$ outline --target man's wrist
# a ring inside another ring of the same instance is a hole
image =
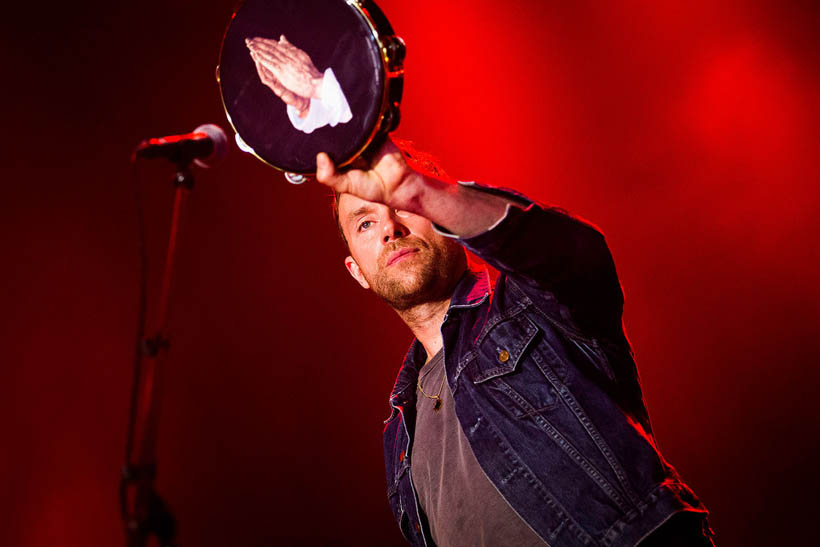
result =
[[[424,217],[456,237],[468,238],[484,232],[498,224],[508,214],[508,206],[516,203],[505,196],[495,195],[479,191],[467,184],[453,184],[422,175],[414,192],[413,208],[408,211]]]
[[[405,175],[392,200],[390,206],[396,209],[422,216],[426,216],[425,203],[427,197],[434,182],[422,174],[408,167],[409,172]]]

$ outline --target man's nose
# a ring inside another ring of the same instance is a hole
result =
[[[408,228],[402,223],[400,218],[397,216],[395,211],[391,209],[387,214],[385,221],[383,223],[383,242],[387,243],[392,240],[407,236],[409,232]]]

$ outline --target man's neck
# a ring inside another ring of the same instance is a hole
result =
[[[442,347],[441,326],[449,306],[450,298],[441,301],[429,302],[404,310],[396,310],[399,315],[422,345],[426,351],[428,362]]]

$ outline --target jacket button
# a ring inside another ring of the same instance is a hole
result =
[[[403,462],[405,456],[405,452],[404,450],[400,452],[399,458],[400,462]]]
[[[498,354],[498,359],[501,363],[505,363],[509,360],[510,356],[509,352],[507,350],[503,350]]]

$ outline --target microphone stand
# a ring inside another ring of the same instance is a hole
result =
[[[173,159],[178,167],[173,182],[175,190],[169,239],[160,290],[156,323],[150,336],[145,337],[144,305],[144,292],[141,304],[140,322],[134,358],[134,369],[126,446],[126,453],[119,490],[122,516],[126,535],[126,547],[144,547],[152,534],[156,537],[161,547],[175,547],[176,522],[168,507],[156,492],[154,486],[157,467],[156,449],[163,381],[169,343],[167,328],[167,313],[171,287],[172,272],[181,213],[187,194],[193,187],[194,179],[190,169],[191,158],[178,157]]]

